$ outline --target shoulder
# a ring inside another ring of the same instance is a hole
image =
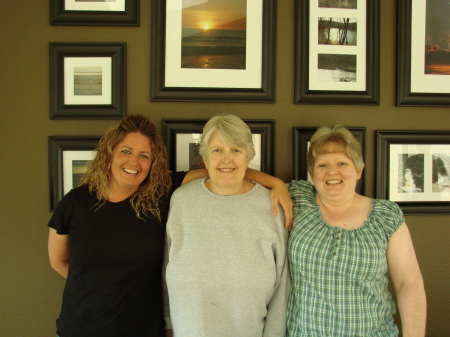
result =
[[[197,179],[189,182],[183,185],[178,187],[174,192],[172,196],[172,198],[179,198],[188,195],[192,195],[192,193],[196,193],[200,190],[205,178],[200,178],[202,179]]]
[[[405,221],[404,215],[400,208],[395,202],[387,200],[381,199],[373,199],[373,204],[371,214],[374,221],[380,225],[388,236],[391,236]]]

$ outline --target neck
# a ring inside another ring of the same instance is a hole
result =
[[[352,196],[347,199],[340,202],[335,202],[324,199],[322,199],[318,193],[317,200],[320,207],[323,213],[325,213],[329,216],[338,219],[348,214],[354,205],[357,195],[355,192]]]
[[[133,194],[138,190],[134,188],[132,189],[120,189],[114,188],[111,184],[106,194],[106,199],[111,202],[119,202],[124,200],[133,195]]]
[[[241,184],[233,186],[221,186],[213,183],[211,179],[207,178],[205,181],[205,185],[209,190],[215,194],[225,196],[242,194],[250,190],[253,185],[250,182],[243,180]]]

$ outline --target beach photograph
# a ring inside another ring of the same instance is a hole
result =
[[[227,0],[197,1],[195,5],[190,6],[187,4],[193,1],[183,1],[182,17],[181,68],[226,69],[246,69],[246,30],[247,0]]]
[[[356,82],[356,63],[357,59],[356,55],[334,54],[318,54],[318,80],[321,82]]]
[[[450,75],[450,2],[441,0],[426,0],[426,15],[425,38],[425,74],[438,75]]]
[[[96,67],[74,66],[74,95],[87,95],[102,96],[102,67]]]

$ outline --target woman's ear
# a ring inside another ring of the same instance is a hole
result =
[[[360,179],[362,175],[363,169],[362,169],[358,172],[357,170],[357,181],[359,181],[359,179]]]

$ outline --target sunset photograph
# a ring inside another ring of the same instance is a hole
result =
[[[246,32],[247,0],[226,0],[192,1],[183,0],[182,21],[182,29],[181,68],[227,69],[246,69]]]

